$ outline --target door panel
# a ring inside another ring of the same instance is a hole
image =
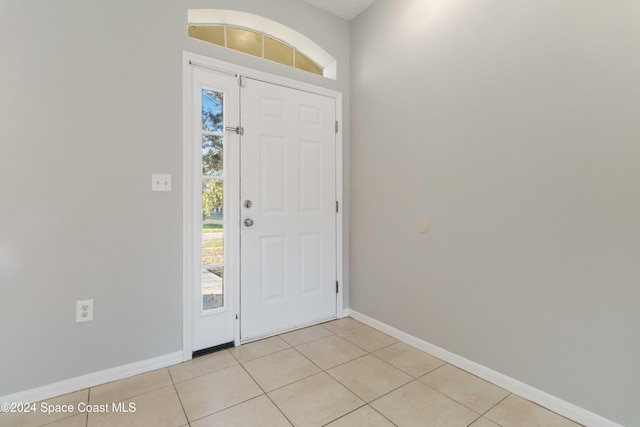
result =
[[[287,284],[286,265],[287,259],[286,255],[287,239],[283,234],[279,236],[268,236],[260,238],[260,270],[259,275],[260,279],[260,303],[264,304],[286,300],[286,295]]]
[[[241,93],[242,123],[244,130],[241,145],[241,200],[252,200],[251,208],[241,207],[241,220],[252,219],[254,225],[241,227],[241,340],[246,341],[336,317],[336,223],[335,202],[336,198],[335,133],[335,99],[250,79],[246,79],[246,84]]]
[[[322,257],[323,253],[322,248],[322,233],[307,233],[300,235],[300,295],[307,295],[321,291],[322,277]]]
[[[300,146],[300,208],[301,212],[309,214],[321,214],[322,198],[322,171],[324,166],[322,147],[321,143],[314,141],[301,141]]]
[[[262,214],[273,214],[286,215],[286,171],[285,167],[287,163],[286,154],[287,156],[286,147],[287,143],[285,138],[266,135],[260,136],[259,143],[259,154],[260,186],[261,204]]]

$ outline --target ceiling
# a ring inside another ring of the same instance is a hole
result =
[[[373,4],[376,0],[301,0],[342,18],[348,21],[353,19],[363,11]]]

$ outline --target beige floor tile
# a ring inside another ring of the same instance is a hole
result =
[[[280,337],[292,346],[297,346],[303,344],[326,337],[334,334],[328,330],[320,325],[317,325],[302,329],[280,335]]]
[[[97,413],[88,413],[88,427],[118,427],[122,426],[151,427],[179,427],[184,425],[187,421],[175,388],[171,385],[130,399],[123,402],[123,407],[129,409],[134,409],[129,405],[134,405],[135,410],[127,412],[115,412],[109,403],[109,412]]]
[[[321,368],[325,370],[338,365],[368,354],[365,351],[339,336],[333,335],[328,337],[298,346],[296,349]]]
[[[177,391],[185,411],[190,422],[204,417],[260,395],[262,391],[241,366],[234,366],[176,384]]]
[[[323,372],[268,393],[270,397],[290,421],[297,427],[311,427],[322,426],[362,406],[364,402],[328,375]]]
[[[480,416],[460,404],[419,382],[415,381],[394,391],[371,403],[371,406],[399,427],[408,426],[453,427],[466,427]]]
[[[496,404],[507,396],[509,392],[454,366],[447,364],[420,378],[420,381],[462,404],[477,413],[483,414]]]
[[[60,420],[73,417],[78,414],[78,404],[82,402],[87,404],[88,398],[88,389],[84,389],[79,391],[56,397],[35,403],[34,412],[13,413],[9,412],[0,412],[0,426],[7,427],[34,427]],[[50,412],[46,410],[42,411],[42,404],[45,403],[47,408],[51,405],[71,405],[73,408],[73,412]]]
[[[164,368],[141,374],[121,380],[108,383],[90,388],[89,399],[90,403],[95,404],[108,404],[125,400],[173,384],[167,368]]]
[[[55,423],[46,424],[46,427],[86,427],[87,423],[87,413],[83,413],[75,416],[58,421],[54,422]]]
[[[290,347],[287,343],[277,336],[253,342],[229,349],[229,351],[240,363],[250,360],[280,351]]]
[[[576,427],[580,425],[544,408],[513,394],[505,399],[485,414],[485,417],[504,427],[536,427],[540,426],[549,427]]]
[[[321,371],[319,368],[293,348],[292,348],[246,362],[243,365],[249,373],[262,388],[267,392],[310,376]]]
[[[433,356],[404,343],[400,342],[375,352],[374,355],[401,370],[416,378],[426,374],[445,364],[445,362]]]
[[[485,418],[480,418],[470,425],[469,427],[500,427],[500,426]]]
[[[364,324],[350,317],[339,319],[321,324],[324,327],[334,333],[337,334],[344,332],[348,330],[363,326]]]
[[[191,423],[191,427],[246,427],[250,426],[271,427],[290,427],[291,424],[265,394],[258,397],[207,417]]]
[[[366,402],[370,402],[399,387],[410,382],[413,378],[372,355],[367,355],[331,369],[326,372]]]
[[[394,427],[394,424],[385,418],[379,413],[369,406],[367,405],[356,410],[350,413],[327,425],[327,427]]]
[[[373,352],[398,342],[395,338],[367,326],[363,326],[343,332],[340,335],[347,340],[369,352]]]
[[[177,383],[219,370],[238,364],[237,360],[234,358],[228,350],[224,350],[218,352],[203,356],[198,357],[186,362],[171,366],[168,368],[174,383]]]

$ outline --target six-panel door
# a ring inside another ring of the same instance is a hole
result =
[[[244,131],[241,141],[241,339],[246,341],[336,317],[336,220],[335,99],[246,78],[246,83],[241,92],[241,118]]]

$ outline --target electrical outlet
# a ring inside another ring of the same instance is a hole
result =
[[[171,174],[152,174],[152,191],[163,191],[167,192],[171,191]]]
[[[91,321],[93,320],[93,299],[88,300],[77,301],[76,306],[76,323]]]

